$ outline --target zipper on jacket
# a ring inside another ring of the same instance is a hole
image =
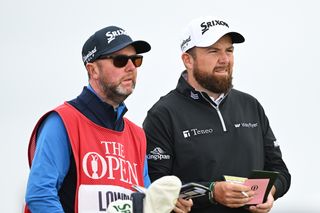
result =
[[[220,119],[223,129],[224,133],[225,132],[227,131],[225,123],[221,113],[218,107],[216,109]]]
[[[209,101],[200,91],[201,96],[215,109],[216,109],[217,112],[222,126],[224,132],[225,132],[227,131],[225,123],[222,115],[219,109],[219,105],[216,106],[211,103],[211,101]]]

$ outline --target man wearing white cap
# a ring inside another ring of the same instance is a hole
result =
[[[228,22],[214,17],[202,17],[192,21],[184,32],[181,40],[182,60],[186,68],[182,73],[176,88],[162,98],[149,110],[143,125],[147,136],[147,153],[150,177],[152,181],[166,175],[174,175],[180,178],[182,183],[197,182],[210,188],[212,193],[209,198],[205,196],[193,199],[194,204],[191,211],[204,213],[221,212],[268,212],[272,208],[274,200],[284,195],[290,187],[291,176],[283,160],[280,148],[272,131],[267,117],[259,101],[250,95],[233,88],[232,79],[234,60],[234,43],[242,43],[246,40],[241,34],[233,30]],[[247,186],[224,181],[223,176],[227,175],[243,177],[249,177],[253,170],[262,170],[275,171],[280,173],[264,203],[250,206],[245,205],[254,198],[255,193]]]

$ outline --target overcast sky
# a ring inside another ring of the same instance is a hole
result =
[[[27,160],[28,139],[36,122],[42,114],[65,101],[75,98],[87,83],[87,75],[81,60],[81,48],[86,39],[97,30],[110,25],[116,25],[126,29],[134,39],[144,39],[151,44],[152,50],[145,55],[143,65],[139,70],[136,90],[126,101],[129,110],[126,116],[141,126],[147,111],[160,97],[175,87],[183,66],[180,59],[179,36],[182,30],[191,19],[204,15],[213,15],[221,18],[237,28],[246,37],[246,43],[235,45],[234,87],[255,96],[263,105],[282,150],[284,159],[292,175],[292,185],[288,194],[276,201],[272,212],[320,212],[319,161],[319,124],[320,120],[319,109],[319,43],[320,34],[319,23],[319,3],[315,0],[266,0],[262,1],[248,0],[165,1],[140,0],[128,1],[93,0],[89,1],[77,0],[56,0],[52,1],[38,0],[0,0],[0,41],[1,81],[0,86],[1,112],[1,153],[0,157],[1,167],[0,187],[2,194],[0,212],[17,213],[22,211],[26,183],[29,170]]]

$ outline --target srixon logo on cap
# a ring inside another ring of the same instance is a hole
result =
[[[225,26],[229,28],[228,24],[226,22],[218,20],[211,20],[213,21],[205,22],[201,23],[200,25],[202,29],[202,34],[204,34],[207,30],[208,32],[209,28],[217,25]]]
[[[108,43],[109,43],[113,40],[118,36],[125,34],[127,33],[123,30],[119,29],[120,30],[110,31],[109,31],[105,34],[107,38]]]

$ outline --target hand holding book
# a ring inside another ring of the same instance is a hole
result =
[[[260,204],[266,202],[267,198],[274,183],[279,173],[272,171],[253,170],[252,173],[249,178],[247,178],[232,176],[225,175],[224,177],[227,182],[232,182],[245,185],[249,187],[250,187],[251,190],[255,192],[254,198],[250,200],[247,204],[250,205]],[[245,192],[242,193],[245,195]]]

